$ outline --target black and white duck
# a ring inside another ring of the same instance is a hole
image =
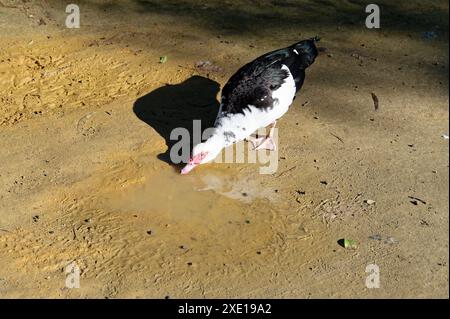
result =
[[[270,52],[261,56],[240,68],[227,82],[222,91],[220,108],[214,126],[213,134],[204,142],[196,145],[193,149],[188,164],[181,170],[181,174],[187,174],[197,165],[207,163],[215,159],[222,149],[232,144],[245,139],[249,140],[257,150],[264,149],[275,150],[276,146],[272,138],[276,123],[289,109],[297,93],[303,85],[305,77],[305,71],[314,61],[319,53],[314,43],[320,39],[315,37],[294,44],[288,47]],[[251,134],[263,127],[270,127],[269,134],[264,137],[252,138]]]

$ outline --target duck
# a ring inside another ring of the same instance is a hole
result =
[[[305,70],[313,64],[319,52],[315,44],[321,39],[317,36],[312,38],[299,41],[287,47],[269,52],[244,65],[226,83],[222,90],[219,110],[213,128],[212,133],[207,140],[194,146],[188,161],[181,171],[183,175],[187,174],[200,164],[205,164],[213,161],[224,148],[243,140],[251,142],[255,150],[277,150],[273,138],[276,122],[289,110],[297,94],[303,85],[305,78]],[[269,132],[266,136],[258,137],[250,136],[261,128],[268,128]]]

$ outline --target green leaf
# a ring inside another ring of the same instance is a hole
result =
[[[344,248],[348,249],[351,248],[356,248],[356,242],[354,240],[348,239],[344,239]]]

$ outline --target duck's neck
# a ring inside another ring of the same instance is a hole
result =
[[[205,143],[206,143],[210,146],[215,146],[215,147],[220,149],[220,150],[225,147],[225,138],[222,131],[220,129],[216,128],[215,127],[213,134],[209,137]]]
[[[209,160],[213,160],[221,151],[226,145],[225,142],[225,138],[223,134],[220,130],[216,129],[215,129],[212,135],[204,142],[206,145],[206,149],[208,149],[208,151],[211,157],[213,157],[213,158]]]

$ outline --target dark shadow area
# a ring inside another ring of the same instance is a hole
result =
[[[180,84],[163,86],[141,97],[134,103],[133,110],[137,117],[153,128],[159,135],[165,139],[168,150],[164,153],[158,155],[158,158],[168,163],[173,163],[170,159],[170,149],[179,140],[170,140],[170,134],[176,128],[184,128],[188,130],[191,138],[189,147],[192,149],[193,143],[193,120],[201,120],[201,131],[213,125],[219,108],[219,103],[216,98],[217,94],[220,89],[220,85],[215,81],[199,76],[193,76]]]
[[[232,34],[253,33],[265,29],[286,29],[295,28],[300,30],[304,28],[318,28],[343,26],[365,28],[365,20],[368,14],[365,10],[366,6],[372,2],[364,0],[349,0],[345,1],[325,0],[288,0],[238,1],[232,5],[221,1],[212,1],[204,2],[200,1],[154,0],[134,0],[137,5],[137,10],[142,13],[154,13],[175,16],[185,19],[191,19],[193,23],[212,30],[216,30],[224,34]],[[382,31],[413,32],[424,32],[432,29],[443,35],[447,35],[448,23],[448,9],[431,2],[424,3],[420,1],[382,1],[376,2],[380,6],[382,26]]]
[[[244,35],[267,32],[271,30],[279,31],[288,30],[322,29],[342,27],[354,28],[360,31],[367,30],[365,26],[365,20],[368,14],[365,10],[366,6],[372,2],[368,0],[252,0],[241,0],[230,3],[220,0],[201,1],[197,0],[131,0],[127,1],[109,0],[80,0],[76,3],[84,7],[92,5],[97,8],[99,18],[114,11],[123,13],[122,18],[113,23],[130,23],[128,14],[135,13],[149,15],[153,14],[171,16],[204,28],[222,35]],[[380,6],[381,18],[381,32],[402,32],[407,34],[427,32],[431,31],[436,32],[438,41],[447,42],[448,26],[448,5],[443,1],[404,0],[398,1],[380,0],[375,3]],[[61,1],[49,0],[52,3],[57,4]]]

